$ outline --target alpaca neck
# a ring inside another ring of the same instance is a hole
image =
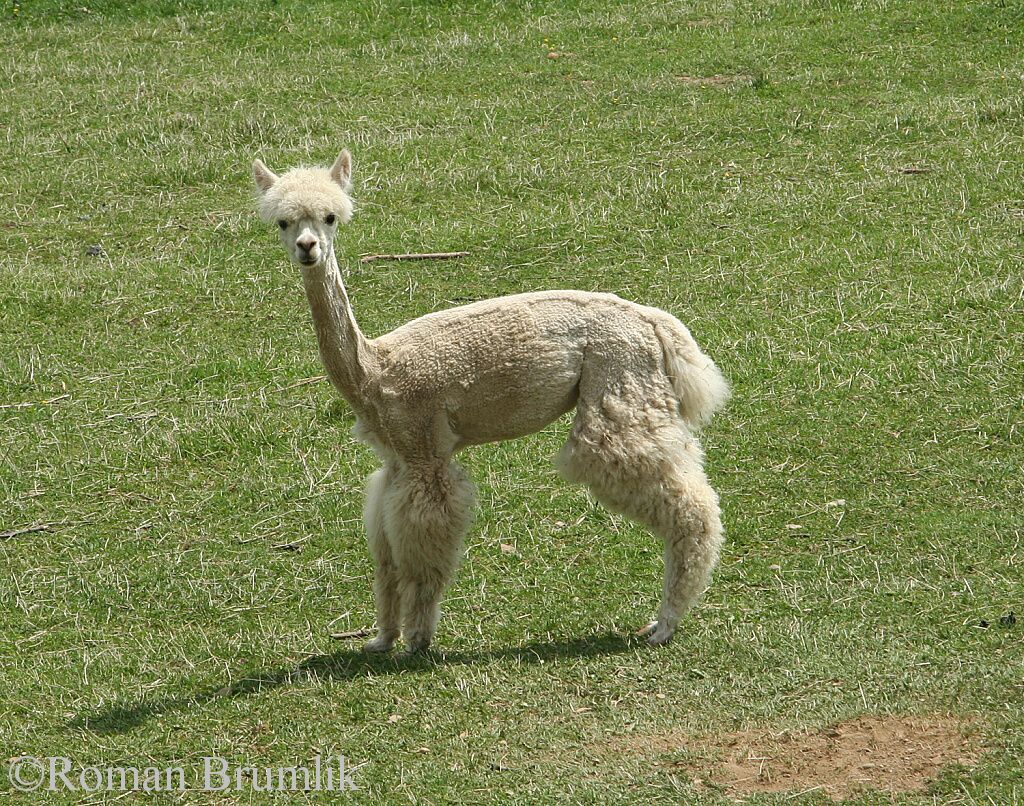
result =
[[[314,267],[303,270],[304,285],[310,306],[322,360],[329,379],[358,413],[363,409],[363,384],[375,361],[373,348],[358,327],[332,246],[326,261]]]

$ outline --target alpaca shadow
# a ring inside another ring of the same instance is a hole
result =
[[[171,712],[190,710],[221,699],[256,695],[268,690],[309,680],[345,680],[402,673],[425,673],[437,667],[481,664],[498,660],[513,660],[521,663],[536,664],[566,658],[582,658],[615,655],[633,651],[641,645],[638,640],[611,633],[603,633],[568,641],[532,642],[522,646],[483,652],[453,652],[431,651],[418,656],[370,655],[354,649],[344,649],[332,653],[311,656],[296,665],[266,670],[188,695],[143,700],[133,704],[112,704],[95,712],[79,714],[68,723],[69,727],[85,729],[98,734],[118,734],[128,732],[149,720]]]

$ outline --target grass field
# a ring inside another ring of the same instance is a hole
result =
[[[198,766],[203,755],[263,766],[297,765],[320,753],[345,754],[365,802],[723,802],[730,794],[685,772],[701,751],[660,737],[705,737],[744,729],[813,730],[865,715],[963,719],[979,749],[975,765],[952,765],[910,802],[1017,803],[1024,800],[1024,626],[1024,558],[1022,392],[1024,388],[1024,7],[1018,2],[539,2],[145,3],[5,1],[0,37],[0,533],[0,648],[0,754],[71,757],[77,765]],[[351,412],[317,376],[322,373],[299,276],[253,211],[249,163],[258,154],[274,169],[331,161],[342,145],[354,152],[357,214],[337,243],[358,317],[369,336],[441,307],[504,293],[564,287],[611,291],[679,315],[731,380],[735,399],[706,432],[709,476],[721,495],[728,542],[713,587],[670,648],[650,650],[630,636],[654,614],[662,569],[657,541],[558,480],[549,462],[566,435],[563,422],[532,438],[466,453],[482,502],[431,658],[373,661],[328,634],[372,624],[371,568],[360,521],[362,484],[375,459],[350,438]],[[461,262],[359,264],[361,253],[470,250]],[[824,790],[754,795],[754,802],[825,803]],[[243,791],[217,799],[259,803],[272,796]],[[867,792],[857,802],[888,803],[891,795]],[[50,802],[78,802],[84,793],[55,793]],[[195,790],[167,800],[203,802]]]

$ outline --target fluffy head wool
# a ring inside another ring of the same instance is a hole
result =
[[[293,169],[279,177],[257,158],[253,165],[253,173],[258,191],[257,208],[261,219],[269,223],[281,217],[293,221],[309,218],[320,220],[332,212],[344,224],[352,218],[353,204],[348,192],[351,188],[351,158],[348,151],[344,149],[330,169],[303,167]]]

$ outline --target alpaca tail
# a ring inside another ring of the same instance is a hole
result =
[[[655,323],[655,330],[664,350],[666,370],[679,403],[680,415],[693,427],[698,427],[706,423],[726,403],[730,396],[729,386],[715,363],[703,353],[686,327],[674,317],[665,314]]]

